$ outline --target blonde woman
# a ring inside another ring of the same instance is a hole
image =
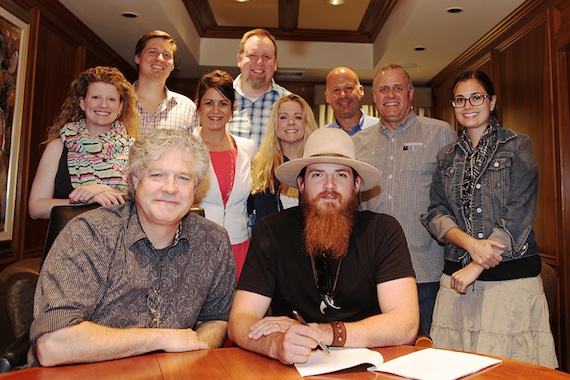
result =
[[[302,157],[304,146],[309,135],[318,128],[313,112],[307,102],[300,96],[296,94],[290,94],[280,98],[273,107],[270,117],[267,131],[259,150],[253,161],[252,172],[252,194],[248,202],[248,207],[250,214],[254,214],[254,221],[260,220],[264,216],[298,205],[298,190],[281,183],[275,177],[275,169],[284,162]]]

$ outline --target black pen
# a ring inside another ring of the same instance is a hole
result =
[[[301,323],[303,325],[308,325],[307,323],[299,313],[295,310],[292,311],[292,312],[297,321]],[[321,349],[328,354],[330,354],[330,350],[329,349],[325,344],[320,341],[317,342]]]

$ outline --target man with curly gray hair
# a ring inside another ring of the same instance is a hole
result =
[[[183,131],[158,129],[132,144],[129,157],[129,199],[124,205],[103,207],[83,214],[71,221],[57,238],[42,268],[34,302],[34,320],[30,332],[31,348],[28,360],[30,365],[52,366],[64,364],[110,360],[160,350],[169,352],[197,350],[222,346],[226,335],[228,317],[235,288],[235,266],[229,238],[224,228],[190,211],[197,186],[208,171],[209,157],[206,148],[191,135]]]

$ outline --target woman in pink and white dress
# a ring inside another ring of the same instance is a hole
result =
[[[216,70],[203,76],[199,81],[195,100],[201,126],[194,130],[194,134],[202,140],[209,150],[211,159],[209,173],[198,189],[197,196],[197,201],[205,211],[205,217],[221,225],[228,231],[234,254],[237,279],[241,273],[249,245],[248,218],[246,203],[251,189],[251,162],[253,154],[253,144],[251,140],[232,135],[226,130],[226,126],[233,112],[235,97],[232,77],[224,71]]]

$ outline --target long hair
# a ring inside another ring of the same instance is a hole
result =
[[[54,139],[59,138],[61,128],[66,124],[70,122],[77,121],[86,117],[85,113],[80,106],[80,99],[85,99],[89,85],[96,82],[101,82],[114,85],[117,89],[120,95],[120,99],[123,104],[122,110],[118,116],[118,120],[124,124],[129,135],[133,137],[137,138],[139,133],[139,113],[137,107],[137,102],[138,98],[131,83],[127,81],[123,74],[116,68],[99,66],[85,70],[71,83],[69,94],[62,107],[60,114],[54,121],[53,125],[48,128],[46,144]]]
[[[252,194],[262,193],[267,189],[274,194],[275,176],[275,169],[284,162],[284,156],[280,138],[277,133],[278,125],[278,115],[281,104],[290,101],[296,102],[301,105],[305,122],[304,127],[305,132],[302,147],[300,153],[302,156],[305,143],[311,133],[315,131],[318,127],[313,113],[307,102],[300,96],[296,94],[290,94],[280,98],[274,105],[271,112],[266,133],[260,146],[259,151],[253,159],[252,168]]]

